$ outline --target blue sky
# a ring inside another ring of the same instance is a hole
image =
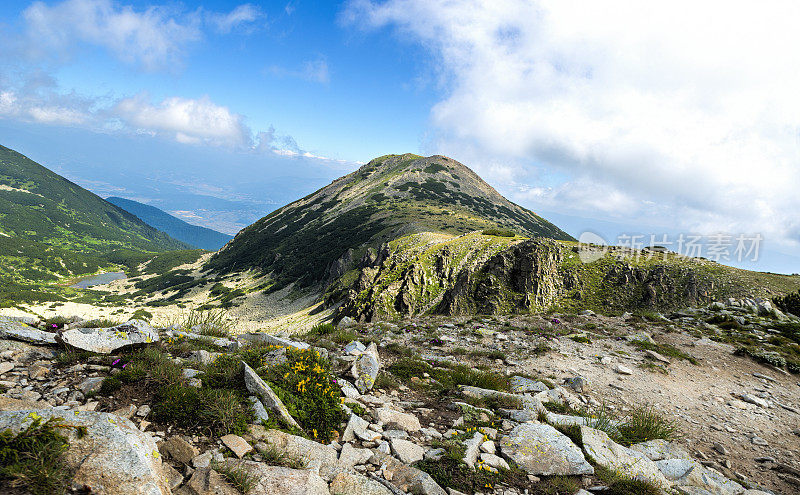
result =
[[[800,13],[794,2],[773,2],[766,6],[678,1],[658,3],[511,0],[500,2],[402,0],[327,2],[175,2],[112,0],[3,1],[0,15],[0,141],[102,195],[119,195],[153,204],[193,222],[232,233],[275,208],[324,185],[374,157],[388,153],[446,154],[468,165],[509,198],[552,219],[575,236],[590,229],[613,241],[619,233],[763,235],[765,251],[759,262],[744,267],[798,273],[800,186],[800,57],[793,48],[800,41],[794,21]]]

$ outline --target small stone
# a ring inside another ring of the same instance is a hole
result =
[[[506,461],[500,457],[494,454],[485,452],[480,454],[480,460],[485,464],[493,468],[498,469],[503,469],[507,470],[511,468]]]
[[[163,454],[167,455],[176,461],[187,465],[197,457],[199,453],[198,449],[183,438],[179,436],[173,436],[160,445],[159,449]]]
[[[245,455],[253,450],[253,447],[245,440],[241,437],[237,435],[232,434],[228,434],[220,438],[224,445],[226,446],[237,455],[237,457],[241,458]]]
[[[105,378],[101,377],[91,377],[86,379],[77,386],[84,395],[93,392],[98,392],[100,389]]]
[[[29,378],[34,379],[42,379],[50,372],[50,368],[38,364],[30,367],[28,371]]]
[[[394,453],[400,460],[406,464],[411,464],[424,458],[425,449],[408,440],[396,438],[391,440],[391,446]]]
[[[14,363],[7,362],[4,362],[0,363],[0,374],[4,374],[10,371],[15,367]]]
[[[741,395],[741,399],[746,402],[756,405],[763,408],[769,408],[768,402],[763,399],[746,393]]]
[[[754,436],[751,438],[751,442],[755,445],[763,446],[767,446],[768,442],[764,439],[758,436]]]
[[[633,374],[633,370],[621,364],[617,364],[614,369],[617,373],[624,375],[631,375]]]
[[[212,451],[208,451],[200,454],[191,459],[191,463],[194,468],[198,469],[205,468],[209,467],[213,457]]]
[[[136,412],[136,416],[143,418],[147,417],[149,414],[151,410],[150,406],[145,404],[139,407]]]

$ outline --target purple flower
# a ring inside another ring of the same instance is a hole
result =
[[[124,363],[126,364],[122,365],[122,369],[123,369],[130,363]]]
[[[556,324],[560,324],[561,323],[559,319],[555,318],[551,319],[552,323]]]
[[[122,360],[118,358],[118,359],[115,360],[112,364],[112,366],[114,366],[118,364],[118,363]]]

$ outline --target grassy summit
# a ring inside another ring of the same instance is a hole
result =
[[[251,269],[258,269],[271,275],[277,289],[296,281],[301,286],[309,286],[324,281],[331,266],[341,258],[345,266],[348,261],[360,259],[369,247],[378,248],[381,244],[405,235],[423,232],[457,234],[486,229],[508,229],[527,237],[545,237],[572,241],[571,236],[529,210],[508,201],[467,167],[454,160],[442,156],[422,157],[410,154],[382,156],[310,195],[273,212],[245,229],[210,261],[207,267],[223,273]]]

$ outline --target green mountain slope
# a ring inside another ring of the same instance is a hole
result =
[[[0,146],[0,285],[6,294],[31,288],[42,283],[68,277],[92,273],[135,254],[151,253],[191,247],[146,224],[139,219],[11,149]]]
[[[454,160],[441,156],[424,157],[407,154],[378,157],[352,173],[311,194],[272,213],[244,229],[223,249],[211,259],[206,268],[222,273],[255,269],[270,275],[277,290],[295,281],[302,288],[334,279],[342,274],[370,249],[404,235],[422,232],[436,232],[454,234],[487,229],[509,229],[523,236],[572,240],[571,236],[532,212],[507,200],[468,168]]]
[[[158,208],[132,200],[118,197],[108,197],[107,201],[138,217],[146,223],[166,233],[172,237],[186,243],[203,249],[215,251],[224,246],[233,236],[200,226],[190,224],[165,212]]]

